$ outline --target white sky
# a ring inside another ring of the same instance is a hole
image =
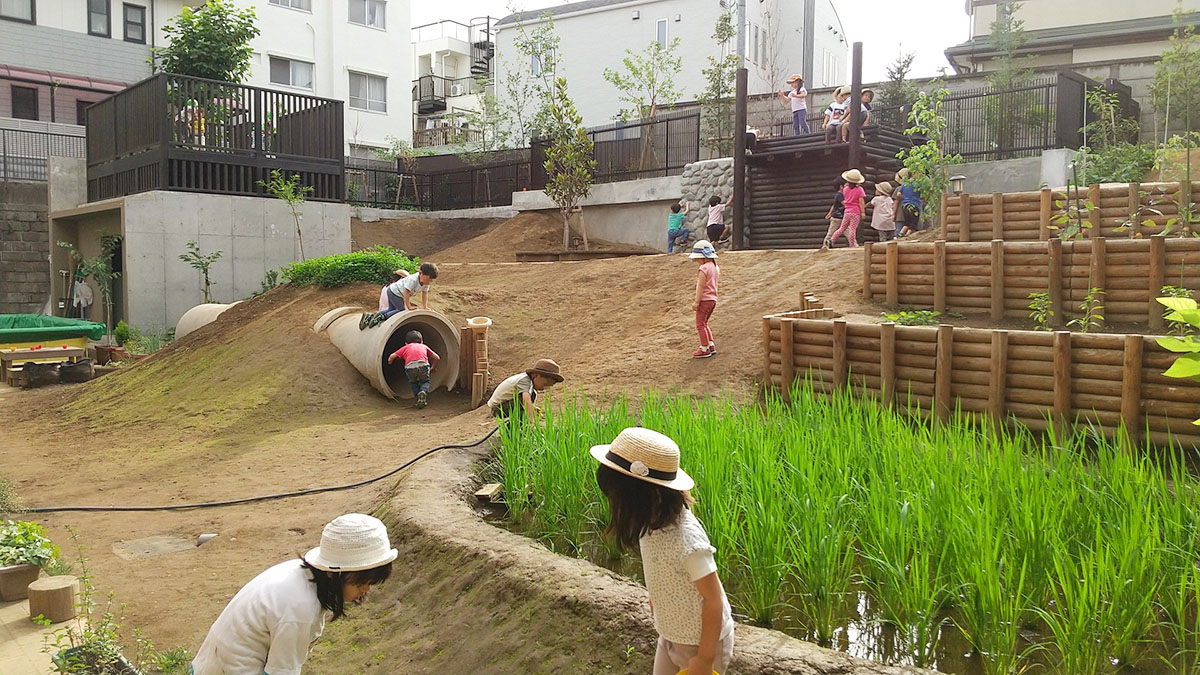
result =
[[[969,29],[964,0],[921,0],[906,2],[891,0],[833,0],[850,42],[859,41],[864,42],[864,81],[886,80],[886,68],[902,50],[917,52],[912,76],[935,76],[943,65],[951,73],[944,55],[944,49],[967,40]],[[434,0],[412,0],[412,26],[449,19],[466,23],[471,17],[489,15],[502,18],[508,14],[510,4],[521,10],[534,9],[556,5],[555,0],[455,0],[451,2],[438,2]]]

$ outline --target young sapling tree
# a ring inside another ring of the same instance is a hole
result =
[[[557,77],[547,111],[556,132],[546,153],[545,167],[548,178],[545,192],[558,207],[563,219],[563,240],[564,250],[570,249],[570,219],[579,209],[579,205],[589,194],[593,184],[596,163],[593,154],[594,145],[582,125],[582,119],[568,93],[566,79]],[[585,251],[587,247],[586,229],[583,233]]]
[[[270,174],[270,180],[266,181],[261,180],[257,183],[273,196],[285,202],[288,206],[293,217],[299,250],[299,255],[301,262],[305,260],[302,231],[300,221],[300,210],[305,202],[307,195],[312,193],[314,189],[312,186],[302,186],[300,174],[293,174],[289,177],[285,177],[284,173],[278,169],[273,169]]]
[[[188,253],[178,255],[179,259],[200,272],[202,276],[202,291],[204,303],[212,303],[210,272],[211,265],[222,257],[222,251],[218,250],[206,255],[202,254],[198,245],[194,240],[188,240],[187,245]]]

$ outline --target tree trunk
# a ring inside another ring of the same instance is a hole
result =
[[[563,250],[565,251],[570,250],[570,212],[567,208],[561,211],[564,223],[563,236]]]
[[[580,228],[583,241],[583,250],[585,251],[589,250],[589,245],[582,207],[577,207],[577,211],[579,215]]]
[[[302,231],[300,223],[300,216],[294,207],[292,207],[292,211],[296,228],[297,237],[299,249],[300,259],[301,263],[306,260],[303,247]]]

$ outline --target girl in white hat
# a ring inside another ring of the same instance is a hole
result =
[[[865,211],[865,191],[862,186],[866,179],[858,169],[851,169],[840,175],[847,183],[842,189],[844,214],[841,225],[830,237],[830,243],[835,242],[844,233],[848,242],[848,246],[852,248],[857,246],[857,231]]]
[[[300,558],[275,565],[254,578],[236,594],[214,623],[192,663],[193,675],[299,675],[312,645],[323,631],[327,611],[334,621],[344,615],[345,604],[359,604],[372,586],[388,579],[398,551],[391,547],[385,525],[373,516],[347,513],[324,526],[320,545]]]
[[[693,674],[724,673],[733,655],[734,627],[729,604],[719,578],[711,544],[703,527],[691,512],[693,480],[679,466],[680,451],[676,443],[666,435],[637,426],[622,431],[611,444],[592,447],[590,453],[599,463],[596,480],[610,507],[610,521],[607,532],[625,552],[639,548],[655,626],[660,635],[654,662],[653,675],[675,675],[683,668]]]
[[[695,321],[701,347],[692,354],[693,358],[708,358],[716,355],[716,348],[709,322],[716,305],[720,271],[716,262],[717,256],[713,244],[706,240],[699,240],[694,245],[689,258],[698,261],[698,271],[694,301],[692,308],[695,313]]]

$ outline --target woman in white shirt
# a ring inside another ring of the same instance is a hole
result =
[[[323,631],[327,611],[333,621],[344,615],[345,605],[362,603],[372,585],[383,583],[390,574],[397,552],[390,544],[386,528],[382,522],[368,514],[346,514],[325,525],[320,545],[298,559],[280,563],[259,574],[236,594],[214,623],[191,665],[193,675],[299,675],[312,645]]]

